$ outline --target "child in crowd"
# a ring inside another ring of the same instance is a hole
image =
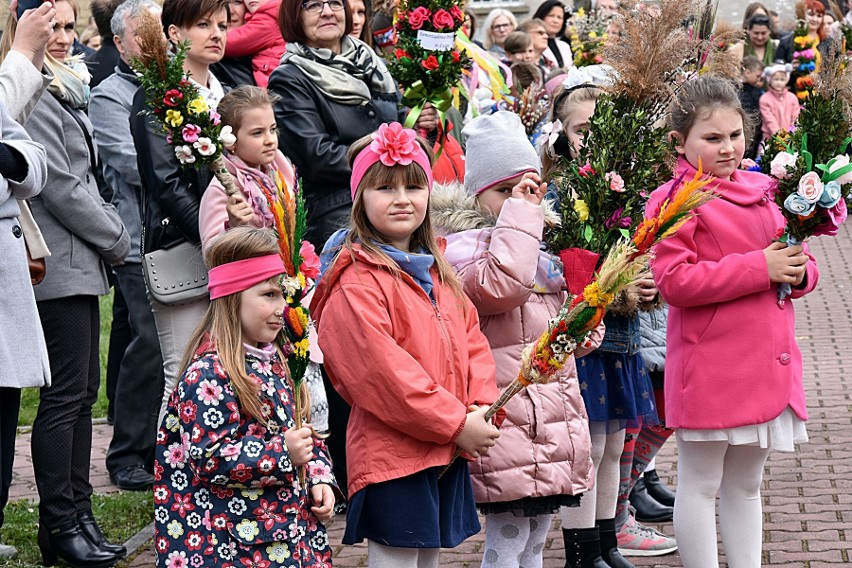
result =
[[[763,74],[764,64],[759,58],[753,55],[746,55],[742,61],[740,100],[744,111],[756,122],[755,130],[757,134],[753,134],[747,142],[746,147],[745,157],[754,160],[758,156],[761,142],[762,124],[760,105],[760,99],[764,92]]]
[[[528,33],[521,31],[517,31],[509,34],[504,42],[504,48],[509,65],[516,63],[535,62],[535,52],[533,48],[533,41]]]
[[[524,348],[539,337],[567,298],[560,260],[542,249],[541,240],[545,222],[558,223],[558,216],[544,199],[546,185],[541,183],[539,159],[517,115],[506,110],[478,118],[465,128],[467,173],[464,187],[452,186],[435,193],[430,209],[438,230],[448,233],[446,257],[457,271],[465,292],[479,311],[482,328],[491,345],[497,365],[497,385],[503,389],[517,377]],[[593,475],[587,419],[576,376],[576,365],[571,357],[558,380],[550,384],[530,386],[508,402],[498,444],[471,466],[476,503],[487,517],[483,567],[542,567],[544,546],[553,513],[563,506],[578,506],[580,494],[591,489]],[[602,337],[597,329],[580,353],[592,350]]]
[[[791,65],[780,62],[769,66],[764,69],[764,76],[766,80],[767,90],[761,97],[759,105],[762,122],[762,133],[764,142],[778,131],[787,131],[794,126],[800,111],[800,105],[798,97],[786,88],[790,78]]]
[[[440,547],[454,547],[480,530],[466,459],[450,460],[459,448],[476,459],[494,445],[500,431],[483,416],[497,397],[494,360],[477,316],[433,235],[428,209],[432,186],[431,149],[414,131],[392,122],[353,144],[349,153],[353,204],[350,229],[332,234],[323,254],[324,271],[310,309],[317,321],[319,341],[332,384],[352,407],[347,433],[347,453],[361,458],[347,460],[350,500],[343,543],[352,544],[368,539],[370,567],[424,568],[437,566]]]
[[[225,51],[225,56],[229,58],[237,58],[251,55],[253,76],[256,85],[264,88],[268,85],[269,77],[274,70],[278,67],[280,59],[286,49],[286,43],[283,38],[278,23],[278,13],[280,5],[280,0],[245,0],[245,24],[232,28],[228,31]]]
[[[281,317],[286,303],[279,278],[285,271],[273,231],[240,226],[228,232],[211,245],[204,256],[208,267],[211,304],[189,342],[181,366],[185,370],[173,392],[157,439],[154,494],[156,531],[155,544],[158,566],[267,565],[330,568],[332,551],[322,522],[332,518],[336,486],[324,444],[313,436],[310,423],[296,429],[294,395],[285,358],[275,343],[283,332]],[[299,481],[300,469],[307,474],[305,487]]]
[[[802,246],[789,246],[774,240],[786,222],[772,198],[772,180],[761,173],[739,170],[749,124],[732,84],[709,75],[684,84],[671,110],[670,125],[679,156],[674,179],[691,179],[699,165],[713,177],[718,198],[701,207],[698,215],[657,246],[652,268],[661,293],[669,305],[665,393],[667,426],[676,429],[678,452],[678,487],[674,519],[682,563],[687,568],[718,567],[715,496],[720,493],[720,524],[722,541],[729,566],[761,566],[762,519],[760,489],[769,450],[794,451],[794,444],[808,440],[804,422],[807,418],[802,379],[802,357],[795,338],[794,303],[777,304],[778,283],[791,284],[793,300],[815,289],[818,278],[816,263]],[[654,191],[646,209],[651,212],[668,194],[674,180]]]
[[[267,194],[275,199],[277,195],[277,183],[292,193],[296,183],[293,165],[278,149],[277,127],[272,107],[278,97],[257,86],[242,86],[231,91],[223,97],[218,109],[223,124],[232,127],[235,142],[226,146],[225,164],[240,192],[230,197],[226,196],[223,186],[217,178],[213,179],[202,197],[199,213],[199,227],[202,249],[206,250],[215,239],[229,228],[241,226],[274,228],[274,220]],[[319,365],[322,361],[319,349],[311,349],[312,362],[308,368],[305,379],[312,401],[311,414],[315,431],[322,433],[328,431],[328,405]]]
[[[600,348],[578,361],[577,366],[581,390],[590,422],[592,453],[596,474],[595,489],[584,495],[579,509],[563,508],[561,512],[566,551],[579,551],[576,558],[569,556],[569,567],[591,567],[599,556],[610,566],[628,568],[632,566],[618,550],[634,551],[646,556],[668,554],[677,549],[676,541],[637,523],[630,515],[621,527],[616,526],[616,508],[621,488],[621,505],[626,506],[627,493],[623,489],[629,485],[630,466],[622,473],[620,465],[625,448],[625,428],[630,425],[638,429],[644,424],[655,424],[656,416],[652,386],[638,349],[640,340],[638,315],[639,309],[651,309],[657,293],[654,286],[628,290],[612,306],[605,317],[606,331]],[[558,145],[573,159],[581,146],[601,90],[593,85],[577,85],[558,94],[555,100],[554,114],[565,126],[565,141]],[[624,461],[632,463],[632,454]]]

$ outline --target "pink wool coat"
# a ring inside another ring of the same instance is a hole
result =
[[[786,90],[781,93],[776,92],[770,89],[760,97],[759,105],[762,121],[762,130],[763,140],[766,140],[779,130],[785,131],[794,125],[800,111],[800,104],[796,95]]]
[[[544,220],[544,208],[519,199],[508,199],[496,220],[464,206],[465,201],[472,206],[473,200],[457,192],[456,211],[436,211],[444,202],[443,196],[432,195],[433,220],[442,232],[451,232],[480,222],[491,226],[470,229],[447,235],[446,257],[457,270],[465,291],[477,309],[482,329],[490,344],[497,367],[497,385],[501,390],[517,378],[522,350],[543,332],[566,298],[560,264],[554,257],[550,266],[556,291],[546,291],[535,286]],[[548,385],[530,386],[509,401],[497,444],[470,466],[476,502],[483,503],[514,501],[522,498],[582,494],[593,486],[590,438],[584,404],[580,394],[575,363],[572,357],[566,364],[558,381]],[[602,337],[597,333],[594,340],[599,344]]]
[[[722,429],[764,423],[775,419],[788,405],[802,421],[807,419],[802,379],[802,357],[795,339],[794,300],[813,290],[818,282],[819,274],[815,260],[809,253],[806,278],[800,290],[795,288],[782,309],[777,306],[778,285],[770,282],[767,263],[763,251],[785,225],[784,217],[769,195],[772,179],[760,173],[737,170],[730,181],[720,180],[713,182],[721,196],[700,208],[696,217],[688,221],[674,236],[658,244],[652,268],[660,293],[669,305],[665,378],[666,426],[674,428],[699,429]],[[669,182],[652,193],[646,211],[652,211],[667,194],[673,182]],[[678,162],[676,177],[684,173],[690,179],[696,170],[682,157]]]

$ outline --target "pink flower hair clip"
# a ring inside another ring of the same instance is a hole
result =
[[[369,148],[378,155],[382,164],[389,167],[396,165],[410,165],[414,160],[416,155],[421,149],[417,141],[417,135],[413,129],[405,128],[398,122],[387,124],[381,124],[377,132],[371,134],[372,140]]]

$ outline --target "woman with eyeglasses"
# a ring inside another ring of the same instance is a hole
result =
[[[508,35],[516,29],[518,24],[516,19],[512,12],[502,8],[498,8],[491,11],[487,16],[483,25],[485,32],[483,47],[497,55],[498,59],[504,59],[506,56],[503,44]]]

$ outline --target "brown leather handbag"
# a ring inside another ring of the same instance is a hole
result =
[[[46,272],[46,264],[44,259],[51,254],[37,225],[26,201],[18,200],[21,212],[19,217],[19,221],[26,247],[28,266],[32,285],[37,285],[44,279]]]

